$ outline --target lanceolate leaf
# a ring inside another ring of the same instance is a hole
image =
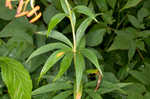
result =
[[[66,17],[66,14],[62,13],[58,13],[60,14],[57,14],[53,17],[51,19],[49,23],[47,35],[48,37],[49,33],[51,33],[52,29],[60,22]]]
[[[60,65],[60,69],[54,80],[54,81],[60,78],[67,70],[71,64],[73,57],[73,53],[71,51],[70,53],[66,53],[66,54],[62,60]]]
[[[82,54],[94,64],[99,71],[102,76],[103,76],[103,74],[100,68],[100,66],[98,62],[97,55],[96,57],[95,52],[94,54],[92,50],[85,48],[87,49],[82,49],[80,50]]]
[[[67,9],[66,1],[68,4],[68,1],[66,0],[60,0],[62,8],[66,14],[69,14],[68,7]]]
[[[77,47],[79,45],[80,41],[84,35],[84,33],[85,31],[92,21],[92,18],[88,17],[90,18],[85,19],[78,28],[76,32],[76,39]]]
[[[76,78],[76,93],[80,92],[80,88],[83,74],[85,67],[85,62],[83,56],[81,54],[77,53],[75,57],[75,64]]]
[[[127,9],[135,6],[143,0],[128,0],[126,4],[125,5],[121,10]]]
[[[54,83],[45,85],[37,89],[32,92],[32,95],[36,95],[45,93],[55,91],[61,90],[70,89],[73,87],[71,84],[64,82],[60,82],[62,83]]]
[[[0,57],[0,64],[1,68],[2,78],[8,88],[8,91],[10,95],[11,99],[31,99],[32,85],[32,81],[31,81],[29,73],[25,70],[23,65],[17,61],[13,59],[5,57]]]
[[[64,50],[58,50],[56,51],[50,55],[43,67],[40,74],[39,81],[41,77],[45,74],[46,74],[47,71],[58,61],[64,56],[65,52]]]
[[[48,44],[41,47],[34,51],[30,56],[27,61],[27,62],[34,57],[47,52],[50,51],[57,49],[72,49],[70,48],[66,45],[62,43],[50,43],[52,44]]]
[[[84,14],[94,19],[95,17],[95,15],[92,10],[85,6],[81,5],[77,6],[74,8],[74,11]]]
[[[59,32],[55,30],[53,31],[47,36],[50,37],[63,42],[67,44],[71,47],[73,46],[71,42],[66,36]],[[44,35],[46,35],[46,31],[39,31],[41,32],[37,32],[37,34]]]
[[[73,92],[70,90],[69,91],[65,91],[60,93],[60,94],[57,95],[53,98],[51,99],[65,99],[70,96]]]

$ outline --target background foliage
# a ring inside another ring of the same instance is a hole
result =
[[[82,35],[81,42],[79,42],[79,46],[81,54],[79,53],[76,58],[77,62],[76,65],[84,66],[74,68],[74,65],[72,61],[73,57],[72,53],[65,53],[71,51],[67,46],[71,47],[73,42],[71,25],[69,20],[64,13],[69,13],[66,7],[61,4],[64,1],[58,0],[42,0],[36,1],[36,5],[40,5],[42,14],[42,18],[33,24],[30,24],[26,17],[15,18],[16,8],[18,3],[17,1],[13,1],[14,10],[10,10],[5,7],[5,0],[0,0],[0,65],[1,69],[0,84],[0,99],[24,99],[48,99],[73,99],[75,93],[74,90],[76,83],[79,83],[80,92],[82,88],[82,99],[150,99],[150,81],[149,77],[150,67],[150,52],[149,54],[150,46],[150,0],[68,0],[68,1],[74,12],[77,20],[72,22],[76,23],[75,29],[80,33],[84,32],[85,35]],[[99,78],[95,65],[99,67],[99,63],[104,75],[99,88],[96,92],[94,91],[97,85]],[[46,36],[47,30],[53,32],[47,36]],[[98,64],[92,64],[98,59]],[[38,75],[42,75],[40,80]],[[51,23],[53,19],[55,23]],[[85,54],[86,58],[82,58]],[[47,68],[43,70],[43,66]],[[41,74],[41,70],[45,71]],[[79,80],[75,78],[80,78]]]

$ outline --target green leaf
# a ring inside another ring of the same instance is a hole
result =
[[[106,0],[110,7],[114,9],[116,4],[117,0]]]
[[[76,93],[80,92],[80,88],[81,90],[80,86],[81,87],[82,78],[85,67],[85,62],[83,56],[81,54],[77,53],[75,57],[75,65],[76,79]]]
[[[35,95],[47,93],[49,92],[62,90],[71,89],[72,87],[72,85],[68,83],[64,82],[59,82],[61,83],[54,83],[45,85],[37,89],[32,92],[32,95]]]
[[[91,19],[90,17],[86,19],[81,23],[76,32],[76,41],[77,45],[75,46],[78,46],[80,42],[80,41],[84,35],[84,31],[85,32],[87,28],[90,24],[92,21],[92,17]]]
[[[121,49],[121,50],[125,50],[129,49],[129,48],[131,41],[135,39],[136,35],[136,30],[135,30],[132,28],[128,28],[124,30],[120,30],[114,31],[118,34],[117,35],[114,40],[112,44],[108,50],[109,51]]]
[[[59,32],[55,30],[53,31],[47,36],[57,40],[61,41],[67,44],[71,47],[73,47],[72,43],[71,42],[66,36]],[[37,34],[44,35],[46,35],[46,31],[41,31],[37,32]]]
[[[87,89],[86,91],[91,98],[94,99],[102,99],[102,98],[99,93],[95,92],[93,91],[95,90]]]
[[[32,86],[32,82],[29,74],[27,71],[28,70],[25,70],[23,65],[19,62],[13,59],[5,57],[0,57],[0,64],[1,68],[2,78],[6,85],[8,89],[8,91],[10,95],[11,99],[31,99]]]
[[[125,5],[121,10],[127,9],[135,6],[139,4],[142,0],[128,0],[126,4]]]
[[[83,55],[93,63],[98,70],[103,77],[103,74],[100,68],[100,65],[99,65],[97,57],[95,53],[91,50],[86,48],[87,49],[82,49],[80,50]]]
[[[47,36],[51,33],[52,29],[59,23],[66,17],[66,14],[62,13],[59,13],[57,14],[51,18],[50,22],[49,23],[48,29]],[[60,0],[62,1],[64,0]]]
[[[138,16],[138,21],[142,23],[144,18],[150,15],[150,14],[149,10],[143,7],[138,11],[137,18]]]
[[[89,8],[83,5],[78,5],[80,6],[77,6],[73,9],[74,11],[88,16],[94,19],[95,19],[95,13]]]
[[[96,3],[101,11],[107,11],[108,9],[107,3],[106,0],[95,0],[96,2]]]
[[[150,92],[148,92],[144,95],[144,99],[149,99],[150,97]]]
[[[106,12],[102,14],[102,17],[105,23],[110,24],[114,24],[112,23],[116,21],[113,19],[113,10],[108,10],[110,11],[106,11]]]
[[[104,35],[105,35],[106,31],[106,29],[97,29],[89,31],[89,33],[87,35],[86,42],[88,46],[96,46],[102,43]]]
[[[51,99],[65,99],[70,96],[73,92],[70,90],[68,91],[66,91],[62,92]]]
[[[71,49],[69,47],[62,43],[52,43],[45,45],[39,48],[32,53],[28,59],[27,62],[33,58],[34,57],[47,52],[50,51],[57,49]]]
[[[5,0],[1,0],[0,3],[0,19],[6,20],[10,20],[14,18],[16,12],[14,11],[16,10],[9,10],[9,9],[5,7]]]
[[[52,66],[64,56],[65,52],[64,50],[58,50],[56,51],[50,55],[43,67],[40,74],[39,81],[41,79],[44,74],[46,74],[46,72],[50,69],[51,69]]]
[[[143,99],[143,98],[142,94],[139,94],[135,92],[130,93],[127,97],[127,99]]]
[[[141,23],[137,20],[139,19],[135,19],[137,18],[131,15],[128,15],[128,18],[132,25],[137,28],[144,29],[144,25],[143,24],[139,24]]]
[[[149,73],[150,69],[150,64],[145,63],[145,65],[143,65],[144,67],[142,71],[131,70],[129,73],[135,78],[139,81],[145,85],[150,85]]]
[[[69,52],[71,53],[67,53],[62,60],[60,65],[60,69],[54,80],[54,81],[60,78],[67,70],[71,64],[72,62],[73,57],[73,53]]]
[[[130,45],[129,46],[128,56],[130,62],[133,57],[136,51],[136,42],[135,41],[131,41]]]
[[[43,19],[46,24],[48,24],[53,16],[57,14],[58,12],[58,11],[53,4],[52,4],[48,6],[43,13]]]
[[[68,8],[67,7],[66,2],[69,4],[67,0],[60,0],[62,8],[66,14],[69,14]]]

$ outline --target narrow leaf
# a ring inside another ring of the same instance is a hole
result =
[[[128,56],[130,62],[133,57],[135,53],[136,49],[136,42],[135,41],[131,41],[131,42],[129,47]]]
[[[92,18],[88,17],[90,18],[85,19],[78,28],[76,32],[76,39],[77,47],[79,45],[80,41],[84,35],[84,33],[85,31],[92,21]]]
[[[57,95],[53,98],[51,99],[65,99],[70,96],[73,92],[70,90],[69,91],[65,91],[60,93],[60,94]]]
[[[54,31],[50,31],[52,32],[47,36],[52,38],[60,41],[61,41],[67,44],[71,47],[73,46],[71,42],[66,36],[59,32],[55,30]],[[46,31],[41,31],[37,32],[37,34],[44,35],[46,35]]]
[[[75,64],[76,78],[76,93],[80,92],[80,89],[82,88],[80,88],[83,74],[85,67],[85,62],[83,56],[81,54],[77,53],[75,57]]]
[[[42,94],[54,91],[62,90],[71,89],[72,87],[72,85],[64,82],[60,82],[62,83],[54,83],[45,85],[37,89],[32,92],[32,95],[35,95]]]
[[[100,68],[100,65],[99,65],[97,57],[93,51],[89,49],[82,49],[80,50],[82,54],[94,64],[102,76],[103,76],[103,74]]]
[[[79,13],[84,14],[94,19],[95,17],[95,15],[91,9],[83,5],[78,5],[80,6],[76,6],[73,10]]]
[[[6,85],[8,89],[8,91],[10,95],[11,99],[31,99],[32,86],[32,82],[29,74],[27,71],[28,70],[25,70],[23,65],[19,62],[13,59],[5,57],[0,57],[0,64],[1,68],[2,78]]]
[[[46,74],[47,71],[58,61],[64,56],[65,52],[64,50],[58,50],[56,51],[50,55],[43,67],[40,74],[39,81],[41,77],[45,74]]]
[[[66,17],[66,14],[62,13],[58,13],[60,14],[57,14],[51,18],[50,22],[49,23],[47,35],[48,36],[51,32],[54,27]],[[64,0],[60,0],[62,1]]]
[[[62,60],[60,65],[60,69],[54,80],[54,81],[60,78],[67,70],[71,64],[73,56],[73,53],[67,53]]]
[[[62,43],[50,43],[52,44],[48,44],[41,47],[34,51],[30,56],[27,61],[27,62],[34,57],[40,55],[49,51],[51,51],[57,49],[71,49],[69,47]]]

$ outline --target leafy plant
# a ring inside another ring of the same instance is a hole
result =
[[[0,0],[0,7],[0,62],[1,71],[0,82],[0,99],[68,99],[141,99],[150,99],[150,85],[149,74],[150,68],[149,55],[150,45],[149,47],[150,39],[150,16],[150,0],[36,0]]]

